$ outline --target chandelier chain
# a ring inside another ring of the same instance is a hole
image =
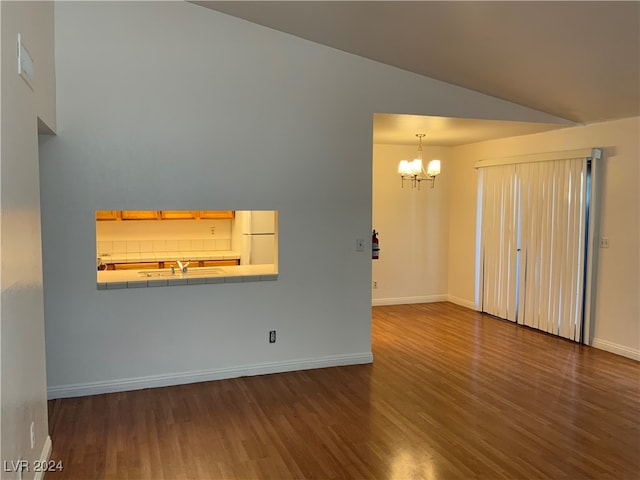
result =
[[[418,152],[422,153],[422,138],[426,135],[423,133],[419,133],[415,135],[419,138]]]

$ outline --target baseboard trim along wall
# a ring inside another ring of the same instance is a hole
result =
[[[48,463],[52,450],[52,441],[50,436],[47,436],[43,449],[40,456],[38,465],[42,468],[35,470],[34,480],[43,480],[47,469],[48,471]],[[56,464],[58,463],[57,460],[51,468],[52,471],[56,471]],[[43,468],[46,466],[47,468]]]
[[[448,295],[444,294],[439,295],[420,296],[410,297],[396,297],[386,298],[372,299],[372,306],[394,305],[411,304],[426,303],[430,303],[448,301]]]
[[[448,301],[457,305],[465,307],[473,310],[477,310],[476,306],[474,301],[472,301],[462,298],[449,295],[448,297]]]
[[[201,371],[184,372],[175,374],[149,376],[101,382],[54,386],[48,388],[48,399],[76,397],[159,387],[169,386],[249,376],[331,367],[373,363],[373,353],[363,353],[320,357],[280,362],[267,363]]]
[[[628,347],[604,340],[594,338],[591,344],[592,347],[597,348],[603,350],[635,360],[640,361],[640,350],[634,349]]]

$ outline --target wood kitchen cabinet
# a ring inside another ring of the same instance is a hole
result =
[[[159,269],[159,262],[138,262],[134,263],[108,263],[106,270],[136,270],[155,269]]]
[[[165,220],[188,219],[235,219],[235,211],[189,211],[185,210],[173,211],[164,210],[160,211],[106,211],[98,210],[96,213],[96,220],[100,221],[113,220]]]
[[[199,261],[199,267],[205,267],[226,266],[234,266],[239,265],[239,259],[226,259],[224,260],[211,260]]]
[[[166,260],[153,262],[109,263],[106,264],[106,270],[134,270],[161,269],[170,268],[172,265],[177,268],[177,259],[170,260]],[[225,259],[221,260],[200,260],[190,261],[188,268],[203,267],[236,266],[240,264],[239,259]],[[186,259],[179,259],[184,263],[190,260]]]
[[[160,219],[195,219],[199,218],[199,211],[185,211],[187,210],[171,211],[164,210],[160,212]]]
[[[186,211],[188,210],[170,211],[164,210],[160,212],[160,218],[169,220],[174,219],[233,219],[235,211]]]
[[[235,215],[235,211],[199,211],[199,219],[234,219]]]
[[[123,220],[156,220],[160,218],[159,211],[150,211],[122,211],[121,214]]]
[[[180,259],[183,264],[188,261],[190,262],[188,268],[204,267],[229,266],[236,266],[240,264],[240,259],[207,260],[190,260],[186,259]],[[160,262],[160,268],[170,268],[171,265],[177,267],[177,260],[168,260],[166,261]]]
[[[96,220],[102,221],[115,220],[121,220],[121,211],[105,211],[100,210],[96,211]]]

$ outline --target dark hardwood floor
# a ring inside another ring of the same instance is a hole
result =
[[[172,387],[52,401],[50,407],[53,447],[52,460],[63,460],[64,471],[46,474],[47,480],[78,479],[384,479],[640,479],[640,363],[505,322],[449,303],[379,307],[373,308],[373,365],[341,367],[243,378]]]

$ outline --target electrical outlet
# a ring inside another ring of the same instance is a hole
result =
[[[273,330],[269,332],[269,343],[275,343],[276,341],[276,332],[277,331]]]
[[[215,227],[210,227],[210,232],[212,236],[215,236]]]
[[[600,242],[600,248],[609,248],[609,238],[605,237],[601,237]]]
[[[373,281],[373,289],[377,289],[378,288],[378,284],[377,281]]]
[[[30,427],[30,438],[31,448],[32,450],[35,446],[35,425],[33,421],[32,420]]]
[[[365,240],[361,238],[357,238],[356,241],[356,251],[359,252],[363,252],[365,249]]]

